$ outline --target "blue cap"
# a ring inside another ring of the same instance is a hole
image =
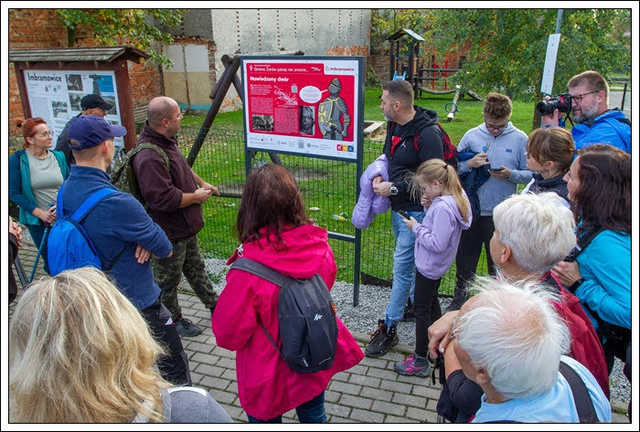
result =
[[[117,125],[113,125],[101,117],[92,115],[74,117],[69,123],[68,134],[68,138],[71,149],[76,150],[80,150],[97,146],[106,140],[111,138],[125,136],[128,132],[124,127]]]

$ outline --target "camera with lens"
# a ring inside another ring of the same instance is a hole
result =
[[[571,110],[571,96],[568,94],[561,94],[556,97],[538,102],[536,106],[536,110],[542,115],[546,115],[553,114],[556,108],[560,112],[566,113],[568,114]]]

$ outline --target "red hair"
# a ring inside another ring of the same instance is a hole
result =
[[[35,128],[41,124],[46,124],[45,120],[39,117],[34,118],[29,118],[25,120],[18,120],[17,127],[22,129],[25,141],[22,147],[27,148],[29,144],[26,139],[32,137],[36,134]]]

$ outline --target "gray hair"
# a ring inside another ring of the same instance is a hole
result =
[[[493,211],[493,219],[495,230],[499,232],[500,241],[510,247],[514,258],[517,265],[530,273],[539,274],[545,273],[566,256],[576,244],[575,223],[571,210],[564,205],[562,199],[554,192],[547,192],[539,194],[526,194],[514,195],[497,205]]]
[[[482,276],[474,281],[474,288],[480,291],[473,299],[472,309],[460,313],[454,328],[454,334],[460,347],[467,353],[476,367],[486,369],[492,385],[500,394],[509,399],[522,398],[538,395],[551,389],[557,380],[560,357],[570,349],[570,335],[567,327],[561,317],[556,313],[552,301],[559,301],[558,297],[550,292],[541,284],[534,282],[510,282]]]

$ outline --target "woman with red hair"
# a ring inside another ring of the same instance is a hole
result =
[[[9,159],[9,199],[20,207],[19,221],[26,226],[36,247],[40,246],[46,225],[50,225],[55,222],[56,214],[56,201],[58,189],[69,173],[69,168],[62,152],[51,150],[52,142],[52,136],[46,122],[40,116],[17,123],[22,130],[24,138],[24,148],[13,153]]]

